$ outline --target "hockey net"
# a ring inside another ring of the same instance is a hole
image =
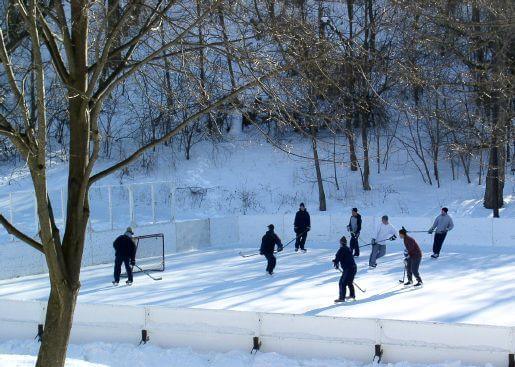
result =
[[[136,236],[133,238],[136,245],[136,253],[135,258],[137,267],[132,268],[134,273],[141,272],[142,270],[147,271],[165,271],[165,259],[164,236],[161,232],[157,234],[152,234],[140,236]]]

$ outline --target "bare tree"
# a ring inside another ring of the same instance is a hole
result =
[[[72,0],[65,5],[61,0],[55,0],[49,5],[32,0],[27,3],[16,0],[16,5],[28,35],[28,46],[23,49],[10,46],[18,43],[0,27],[0,60],[12,96],[8,102],[15,113],[8,114],[0,113],[0,134],[8,138],[28,166],[36,195],[39,226],[39,240],[33,239],[16,228],[1,214],[0,222],[11,234],[45,255],[49,271],[50,290],[44,333],[36,365],[40,367],[59,367],[64,365],[73,316],[80,285],[80,269],[90,208],[88,193],[92,184],[126,166],[157,145],[170,139],[194,121],[260,83],[263,76],[273,74],[275,65],[259,70],[253,67],[253,77],[226,93],[221,92],[206,105],[193,112],[167,132],[143,144],[117,163],[101,171],[93,172],[101,147],[101,132],[99,126],[99,118],[106,100],[116,88],[125,83],[150,64],[162,63],[164,51],[168,60],[179,59],[187,51],[216,47],[218,43],[200,43],[192,41],[194,30],[212,14],[216,14],[218,2],[214,2],[198,15],[188,2],[156,0],[120,3],[115,7],[84,0]],[[52,204],[48,196],[46,161],[48,150],[48,102],[46,79],[56,77],[67,96],[68,140],[68,180],[66,222],[62,236],[55,222]],[[31,104],[26,92],[24,76],[28,70],[34,73],[35,104]],[[160,42],[158,29],[165,27],[165,41]],[[120,12],[117,18],[111,17],[113,11]],[[107,28],[105,19],[111,19]]]

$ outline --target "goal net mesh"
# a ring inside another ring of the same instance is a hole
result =
[[[164,235],[160,233],[161,234],[154,234],[139,236],[135,236],[134,239],[136,246],[136,256],[135,254],[136,266],[133,267],[133,273],[141,272],[142,270],[147,271],[164,271],[165,269]]]

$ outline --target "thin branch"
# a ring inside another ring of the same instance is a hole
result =
[[[25,234],[19,230],[14,226],[0,213],[0,223],[6,230],[10,234],[14,236],[20,240],[26,243],[30,246],[44,254],[44,249],[42,244],[36,241],[29,236]]]

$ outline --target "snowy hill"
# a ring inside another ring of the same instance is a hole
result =
[[[146,160],[147,169],[143,169],[140,162],[133,165],[129,171],[106,178],[96,186],[145,183],[156,181],[169,181],[176,189],[175,210],[177,218],[185,218],[240,214],[290,213],[296,210],[300,202],[305,202],[310,212],[318,211],[318,194],[310,141],[295,134],[289,134],[273,141],[278,147],[269,144],[262,135],[254,131],[250,131],[221,143],[201,142],[193,147],[191,160],[187,160],[173,148],[162,147]],[[360,172],[350,172],[349,166],[339,162],[346,162],[348,153],[345,139],[341,136],[336,143],[336,168],[339,190],[335,187],[332,139],[320,136],[319,147],[322,163],[322,171],[329,212],[349,212],[351,207],[358,207],[363,214],[379,216],[386,213],[392,216],[435,216],[441,206],[447,206],[454,217],[490,217],[492,212],[482,206],[484,185],[477,185],[477,177],[472,177],[473,182],[468,184],[459,166],[455,166],[457,179],[453,180],[449,161],[441,160],[441,188],[424,183],[419,172],[404,150],[392,146],[387,170],[382,163],[378,174],[376,161],[372,159],[371,191],[362,191]],[[21,168],[13,172],[12,167],[3,166],[3,178],[0,188],[0,207],[7,208],[9,193],[13,193],[12,199],[21,217],[32,215],[33,209],[27,202],[27,193],[19,193],[20,190],[31,190],[31,183],[27,173]],[[49,171],[50,190],[59,202],[55,191],[66,185],[67,167],[65,163],[55,163]],[[508,174],[504,196],[505,206],[501,211],[501,217],[515,217],[515,177]],[[94,188],[91,195],[93,219],[96,205],[102,200],[95,195],[102,192],[104,188]],[[113,207],[124,207],[127,197],[122,195],[113,199]],[[112,162],[104,161],[96,169],[108,166]],[[371,157],[377,154],[372,146]]]

